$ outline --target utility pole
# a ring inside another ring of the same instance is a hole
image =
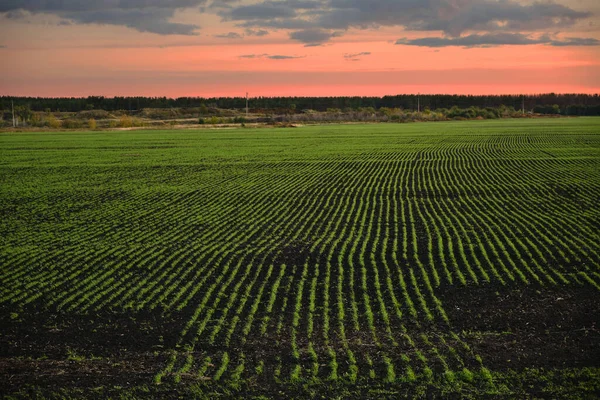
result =
[[[12,115],[13,128],[17,127],[16,126],[15,116],[14,111],[14,100],[11,99]]]
[[[525,95],[523,95],[522,98],[522,114],[525,114]]]
[[[418,94],[418,111],[420,114],[420,91]]]
[[[246,118],[248,118],[249,109],[248,102],[248,92],[246,92]]]

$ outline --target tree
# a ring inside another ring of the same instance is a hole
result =
[[[32,117],[33,113],[29,106],[30,105],[24,105],[20,106],[15,106],[14,111],[15,109],[15,115],[21,119],[23,121],[28,121]]]

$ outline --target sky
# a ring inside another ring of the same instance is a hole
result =
[[[600,0],[169,0],[0,0],[0,95],[55,96],[222,96],[299,96],[378,96],[410,93],[475,94],[600,93]]]

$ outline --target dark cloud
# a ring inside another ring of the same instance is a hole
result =
[[[239,58],[250,59],[263,58],[269,55],[267,54],[250,54],[246,55],[240,55]]]
[[[271,55],[266,58],[268,58],[274,60],[283,60],[294,59],[305,58],[305,56],[295,56],[277,55]]]
[[[86,11],[106,9],[129,9],[152,8],[167,8],[171,9],[195,7],[206,3],[206,0],[170,0],[167,7],[164,0],[104,0],[92,1],[70,0],[4,0],[0,2],[0,12],[21,9],[33,12],[74,11]]]
[[[256,28],[293,29],[297,30],[312,29],[318,26],[311,20],[314,15],[320,15],[329,0],[312,1],[314,0],[291,0],[273,1],[269,0],[255,3],[256,4],[247,4],[221,11],[219,14],[224,21],[239,21],[239,26],[247,28]]]
[[[240,0],[214,0],[210,3],[209,8],[216,9],[228,9],[232,8],[234,4],[239,3]]]
[[[1,14],[2,12],[4,16],[9,19],[20,20],[28,18],[31,14],[31,13],[22,9],[14,9],[16,10],[12,10],[4,12],[0,11]]]
[[[319,10],[327,6],[327,2],[320,1],[306,0],[286,0],[285,3],[290,7],[296,10]]]
[[[299,0],[291,0],[275,1],[269,0],[250,4],[246,4],[235,7],[228,7],[229,9],[222,11],[220,14],[224,20],[267,21],[274,19],[284,19],[289,20],[297,17],[299,12],[310,10],[320,12],[326,5],[327,1]]]
[[[257,4],[243,5],[226,11],[219,14],[226,20],[232,20],[236,21],[243,20],[268,20],[276,18],[288,18],[293,17],[297,14],[294,9],[283,2],[265,2]]]
[[[343,56],[346,59],[353,60],[351,61],[356,61],[360,59],[360,57],[365,56],[371,55],[371,52],[359,52],[361,53],[348,54],[348,53]]]
[[[523,5],[513,1],[480,1],[468,0],[469,5],[450,12],[449,18],[417,18],[406,25],[409,29],[427,31],[442,31],[453,36],[459,36],[467,30],[518,32],[523,31],[534,31],[559,29],[572,25],[579,20],[589,17],[590,13],[576,11],[560,4],[548,2],[544,3],[538,2],[528,5]]]
[[[6,48],[8,46],[4,45],[0,45],[0,49]]]
[[[225,34],[222,34],[212,35],[217,38],[234,39],[238,39],[243,38],[243,35],[240,34],[236,32],[229,32]]]
[[[326,42],[336,35],[336,34],[330,31],[321,29],[304,29],[306,30],[295,31],[290,33],[289,37],[294,40],[307,44],[312,45],[321,43]]]
[[[280,1],[266,1],[232,8],[221,14],[224,19],[241,21],[239,25],[248,28],[267,28],[296,30],[289,35],[293,39],[304,43],[317,44],[325,42],[334,36],[331,32],[345,31],[352,28],[361,29],[377,28],[384,26],[395,26],[414,31],[442,32],[445,36],[459,37],[467,33],[489,34],[494,33],[535,33],[558,32],[582,20],[591,17],[591,13],[574,10],[553,0],[539,1],[527,4],[517,0],[323,0],[319,1],[305,0],[282,0]]]
[[[96,1],[62,0],[2,0],[0,4],[0,12],[9,18],[14,18],[24,11],[35,14],[40,13],[54,14],[68,21],[80,24],[101,24],[125,26],[143,32],[149,32],[164,35],[194,35],[200,27],[198,25],[169,22],[177,9],[203,6],[207,0],[177,0],[166,2],[159,0],[118,0]]]
[[[593,38],[580,38],[568,37],[564,39],[557,41],[553,41],[549,44],[552,46],[600,46],[600,40]]]
[[[397,40],[395,44],[439,48],[439,47],[458,46],[467,48],[482,47],[490,47],[504,45],[526,45],[541,44],[555,46],[593,46],[600,45],[600,40],[589,38],[576,38],[556,39],[552,38],[548,35],[543,35],[538,37],[534,37],[518,33],[493,33],[491,34],[473,34],[460,37],[431,37],[412,39],[403,38]]]
[[[305,58],[305,56],[296,56],[280,55],[258,54],[249,54],[247,55],[243,55],[239,56],[239,58],[252,59],[256,59],[265,58],[275,60],[287,60],[294,59]]]
[[[269,31],[260,29],[257,30],[248,28],[246,31],[245,31],[248,36],[256,36],[260,37],[264,36],[269,35]]]
[[[63,17],[76,23],[93,24],[99,24],[120,25],[129,27],[142,32],[149,32],[164,35],[170,35],[174,34],[183,35],[193,35],[199,27],[197,25],[176,23],[170,22],[167,20],[173,16],[173,10],[161,9],[138,9],[136,10],[111,9],[107,10],[101,10],[72,14],[74,15],[65,15]]]
[[[275,18],[273,19],[267,19],[261,20],[255,19],[244,21],[239,21],[238,26],[246,28],[261,28],[284,29],[290,30],[291,29],[301,30],[306,29],[315,29],[315,23],[304,19],[298,18]]]
[[[590,12],[576,10],[568,6],[569,0],[537,0],[526,3],[520,0],[246,0],[126,0],[84,1],[80,0],[0,0],[0,13],[9,18],[18,18],[23,12],[55,14],[67,21],[84,24],[93,23],[126,26],[139,31],[166,35],[170,34],[193,35],[200,29],[198,25],[170,22],[176,10],[194,7],[205,12],[217,13],[224,21],[235,21],[236,25],[250,31],[249,36],[261,36],[270,29],[280,29],[290,31],[290,39],[309,45],[319,45],[349,29],[368,29],[382,27],[398,27],[408,31],[433,32],[444,35],[437,38],[443,43],[450,38],[460,39],[474,35],[491,35],[546,34],[550,33],[557,34],[592,16]],[[585,38],[572,38],[556,45],[582,45],[595,43]],[[536,40],[526,35],[526,40]],[[515,36],[510,40],[521,40]]]
[[[450,35],[457,36],[468,30],[535,30],[559,28],[572,25],[578,20],[589,17],[590,13],[577,11],[553,2],[537,2],[526,6],[514,0],[353,0],[331,0],[332,9],[319,16],[319,25],[333,29],[364,28],[382,26],[403,26],[410,30],[433,31],[442,31]]]

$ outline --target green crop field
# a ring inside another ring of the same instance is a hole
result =
[[[400,124],[319,126],[275,129],[0,133],[0,395],[56,397],[286,397],[392,398],[430,396],[594,398],[600,391],[600,118],[564,118]]]

